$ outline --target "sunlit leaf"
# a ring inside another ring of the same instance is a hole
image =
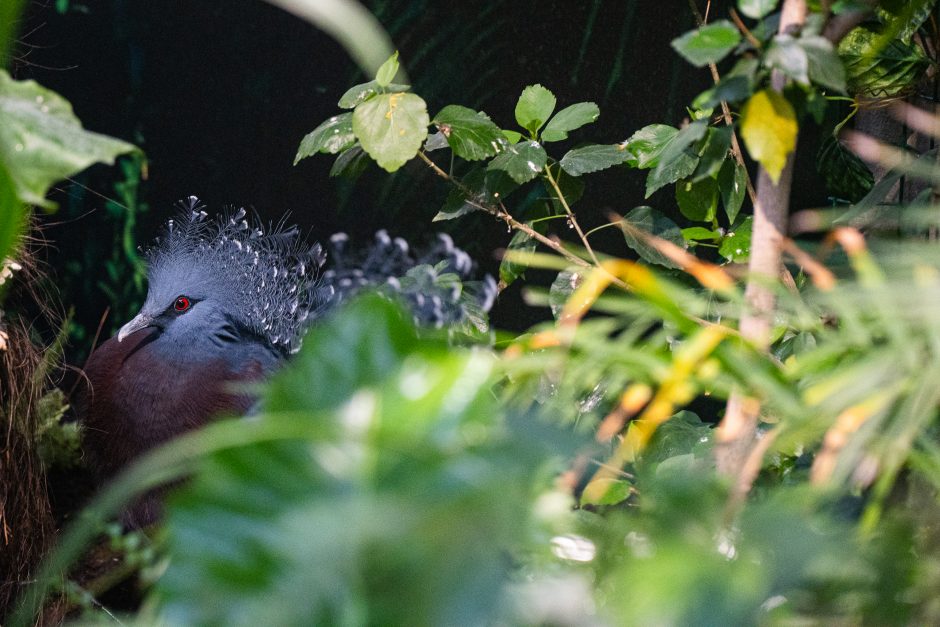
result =
[[[719,248],[719,254],[731,261],[738,262],[744,262],[749,258],[751,246],[751,238],[753,221],[753,217],[749,216],[730,229],[723,239]]]
[[[552,142],[567,139],[569,132],[596,121],[600,114],[598,106],[592,102],[581,102],[566,107],[553,116],[545,127],[541,134],[542,142]]]
[[[98,162],[113,164],[118,155],[137,150],[132,144],[110,137],[84,130],[72,110],[71,104],[55,92],[41,86],[34,81],[14,81],[6,71],[0,69],[0,160],[21,202],[53,209],[55,204],[45,198],[47,192],[54,183],[66,177],[71,176]]]
[[[494,156],[506,141],[501,130],[486,116],[471,109],[457,105],[448,105],[437,114],[432,121],[441,131],[454,153],[461,158],[471,161],[484,159]]]
[[[338,102],[339,107],[345,109],[352,109],[362,102],[383,91],[383,89],[375,80],[356,85],[348,89],[343,95]],[[384,90],[390,92],[404,92],[410,89],[410,85],[398,84],[393,83],[386,86]]]
[[[396,50],[389,59],[384,62],[379,68],[376,73],[375,81],[381,88],[388,88],[397,73],[398,73],[399,65],[398,58],[399,54]]]
[[[352,126],[352,113],[347,112],[330,118],[321,124],[302,139],[294,160],[294,166],[302,159],[318,153],[335,154],[345,151],[357,141]]]
[[[529,140],[508,146],[493,158],[488,165],[489,169],[503,170],[518,183],[524,183],[534,178],[541,172],[547,161],[547,154],[542,146],[537,142]]]
[[[752,157],[762,165],[775,183],[779,181],[780,176],[789,156],[795,148],[798,129],[795,112],[792,106],[783,96],[772,90],[766,89],[755,94],[744,107],[741,134]]]
[[[528,86],[524,89],[515,107],[515,118],[518,124],[534,135],[548,120],[555,108],[556,99],[553,93],[539,84]]]
[[[695,30],[691,31],[672,41],[672,47],[688,61],[699,68],[711,63],[716,63],[722,59],[740,43],[741,38],[740,31],[728,20],[719,20]]]
[[[428,133],[429,118],[424,100],[415,94],[399,92],[377,95],[359,104],[353,112],[353,129],[363,149],[385,170],[393,172],[416,155]]]
[[[761,19],[773,11],[777,7],[778,0],[738,0],[738,6],[741,13],[746,16],[753,19]]]

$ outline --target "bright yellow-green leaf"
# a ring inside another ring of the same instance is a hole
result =
[[[795,111],[790,103],[780,93],[767,89],[754,94],[744,107],[741,133],[751,156],[763,166],[775,184],[779,182],[780,175],[786,163],[787,157],[795,150],[798,128]]]

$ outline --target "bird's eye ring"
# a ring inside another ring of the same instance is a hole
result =
[[[178,312],[183,312],[189,309],[191,305],[191,301],[187,297],[183,296],[179,296],[174,303],[174,309]]]

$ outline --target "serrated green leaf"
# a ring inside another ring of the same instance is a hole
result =
[[[399,69],[399,52],[395,51],[379,68],[376,73],[375,81],[380,87],[385,88],[389,86],[397,73]]]
[[[696,182],[689,180],[679,181],[676,186],[676,198],[680,211],[687,219],[698,222],[710,222],[715,218],[719,196],[717,182],[711,178],[706,178]]]
[[[743,110],[743,120],[741,124],[741,134],[752,157],[762,165],[775,184],[779,181],[780,176],[789,156],[795,148],[798,129],[795,112],[791,104],[781,94],[769,89],[765,89],[755,94],[748,101]]]
[[[669,143],[679,131],[674,127],[662,124],[652,124],[637,131],[626,141],[626,149],[633,158],[627,161],[628,165],[641,169],[655,168],[659,161],[660,155]]]
[[[370,162],[369,157],[358,143],[338,155],[331,168],[329,175],[331,177],[340,177],[349,180],[355,180],[363,172]]]
[[[905,42],[898,39],[891,39],[884,43],[880,33],[868,26],[861,26],[854,29],[839,43],[838,53],[843,62],[847,77],[848,93],[869,98],[883,98],[896,96],[909,92],[918,83],[929,66],[929,60],[921,47],[916,42]]]
[[[722,201],[729,224],[734,224],[738,214],[742,206],[747,193],[747,170],[735,161],[728,159],[722,167],[717,178],[721,195]]]
[[[732,132],[732,127],[725,126],[716,128],[709,128],[705,143],[701,152],[699,162],[692,178],[694,182],[707,178],[715,177],[725,162],[729,154]]]
[[[656,171],[662,170],[672,167],[675,161],[680,160],[685,154],[695,154],[690,150],[694,144],[704,137],[708,131],[708,120],[697,120],[681,129],[665,146],[659,157],[656,167]]]
[[[318,153],[335,154],[345,151],[357,141],[352,128],[352,113],[348,112],[329,118],[302,139],[293,163],[295,165],[301,160]]]
[[[113,164],[118,155],[138,150],[134,145],[114,138],[84,130],[79,120],[74,114],[70,103],[55,92],[41,86],[34,81],[14,81],[5,70],[0,70],[0,160],[20,202],[55,209],[55,204],[45,198],[50,187],[58,181],[75,174],[95,163]]]
[[[502,287],[508,286],[512,283],[525,272],[526,266],[514,262],[505,256],[500,264],[499,271],[500,283]],[[522,231],[516,231],[507,247],[507,251],[533,252],[536,248],[537,242],[529,235]]]
[[[716,63],[722,59],[740,43],[741,37],[740,32],[730,21],[720,20],[684,34],[671,42],[672,47],[689,62],[698,67],[703,67],[711,63]]]
[[[750,250],[753,221],[753,217],[749,216],[742,221],[734,226],[726,235],[723,239],[719,247],[719,254],[731,261],[739,263],[745,261],[749,258]]]
[[[745,76],[726,76],[716,85],[697,96],[691,105],[696,109],[702,110],[713,108],[724,102],[733,104],[747,99],[752,93],[751,81]]]
[[[384,169],[389,172],[394,172],[417,154],[428,133],[429,118],[424,100],[415,94],[407,93],[390,93],[377,95],[357,105],[353,113],[353,129],[363,149]]]
[[[746,16],[753,19],[762,19],[770,13],[776,8],[778,0],[738,0],[738,6],[741,13]]]
[[[541,134],[542,141],[547,142],[566,140],[569,132],[596,121],[600,114],[598,106],[592,102],[581,102],[569,106],[563,109],[550,119]]]
[[[605,145],[598,145],[594,144],[571,150],[563,156],[560,162],[561,168],[571,176],[580,176],[584,174],[599,171],[623,163],[629,156],[624,146],[619,144]]]
[[[494,156],[506,141],[502,131],[486,116],[468,108],[457,105],[449,105],[440,111],[432,121],[440,129],[454,153],[461,158],[471,161],[480,160]]]
[[[636,228],[671,242],[683,248],[687,245],[678,225],[659,211],[647,206],[641,206],[633,209],[624,217],[624,221]],[[624,233],[626,244],[638,254],[645,261],[671,268],[678,268],[676,264],[647,243],[644,239],[638,237],[629,230],[625,228]]]
[[[339,107],[345,109],[352,109],[362,102],[383,91],[394,92],[404,92],[410,89],[409,85],[389,83],[384,90],[375,80],[356,85],[347,90],[343,95],[338,102]]]
[[[524,89],[515,107],[515,119],[520,126],[535,135],[538,131],[548,120],[554,110],[556,103],[556,99],[553,93],[539,84],[528,86]]]
[[[827,188],[832,195],[853,203],[860,201],[872,188],[874,184],[874,175],[864,162],[834,137],[829,134],[821,145],[816,160],[817,171],[823,176]]]
[[[809,79],[816,84],[840,92],[846,92],[846,75],[844,66],[832,43],[824,37],[818,36],[804,36],[797,41],[807,55]]]
[[[460,181],[463,189],[457,186],[452,187],[442,208],[431,221],[440,221],[453,219],[472,212],[481,210],[481,206],[494,206],[518,187],[517,183],[511,179],[507,173],[501,170],[486,170],[481,167],[472,170]],[[465,193],[464,189],[470,193],[469,199]]]
[[[692,175],[697,167],[699,160],[698,156],[686,151],[679,158],[672,161],[668,166],[661,168],[658,166],[647,175],[645,197],[648,198],[654,193],[665,186]]]
[[[494,169],[503,170],[519,184],[524,183],[536,177],[545,165],[547,161],[547,154],[542,146],[537,142],[529,140],[508,146],[493,158],[488,165],[488,169]]]
[[[800,41],[788,34],[778,34],[773,39],[764,57],[765,64],[769,67],[779,70],[789,77],[798,82],[805,85],[809,85],[809,63],[807,51],[800,45]]]

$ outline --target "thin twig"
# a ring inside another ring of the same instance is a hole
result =
[[[730,8],[729,11],[731,17],[735,24],[751,45],[758,49],[762,49],[762,44],[751,32],[742,21],[738,13],[734,8]]]
[[[472,201],[473,193],[467,187],[444,171],[427,156],[423,151],[419,151],[418,156],[439,176],[457,187],[465,195],[465,202],[504,221],[509,227],[523,232],[541,243],[557,252],[573,263],[583,267],[591,267],[590,263],[568,251],[564,246],[540,233],[527,224],[520,222],[514,218],[504,209]]]
[[[746,175],[745,180],[748,195],[753,206],[757,200],[756,190],[746,167],[741,147],[734,127],[734,123],[728,103],[722,99],[721,103],[722,115],[723,120],[727,126],[731,128],[731,142],[732,154],[739,167],[743,168]],[[700,12],[697,7],[694,0],[689,0],[689,5],[696,19],[697,23],[701,28],[705,23],[705,19]],[[721,78],[715,63],[709,63],[709,68],[714,84],[718,84]]]
[[[544,169],[548,180],[555,191],[556,195],[566,212],[569,220],[584,245],[584,246],[595,265],[600,265],[596,256],[570,207],[567,202],[557,182],[551,173],[550,168],[547,164]]]

